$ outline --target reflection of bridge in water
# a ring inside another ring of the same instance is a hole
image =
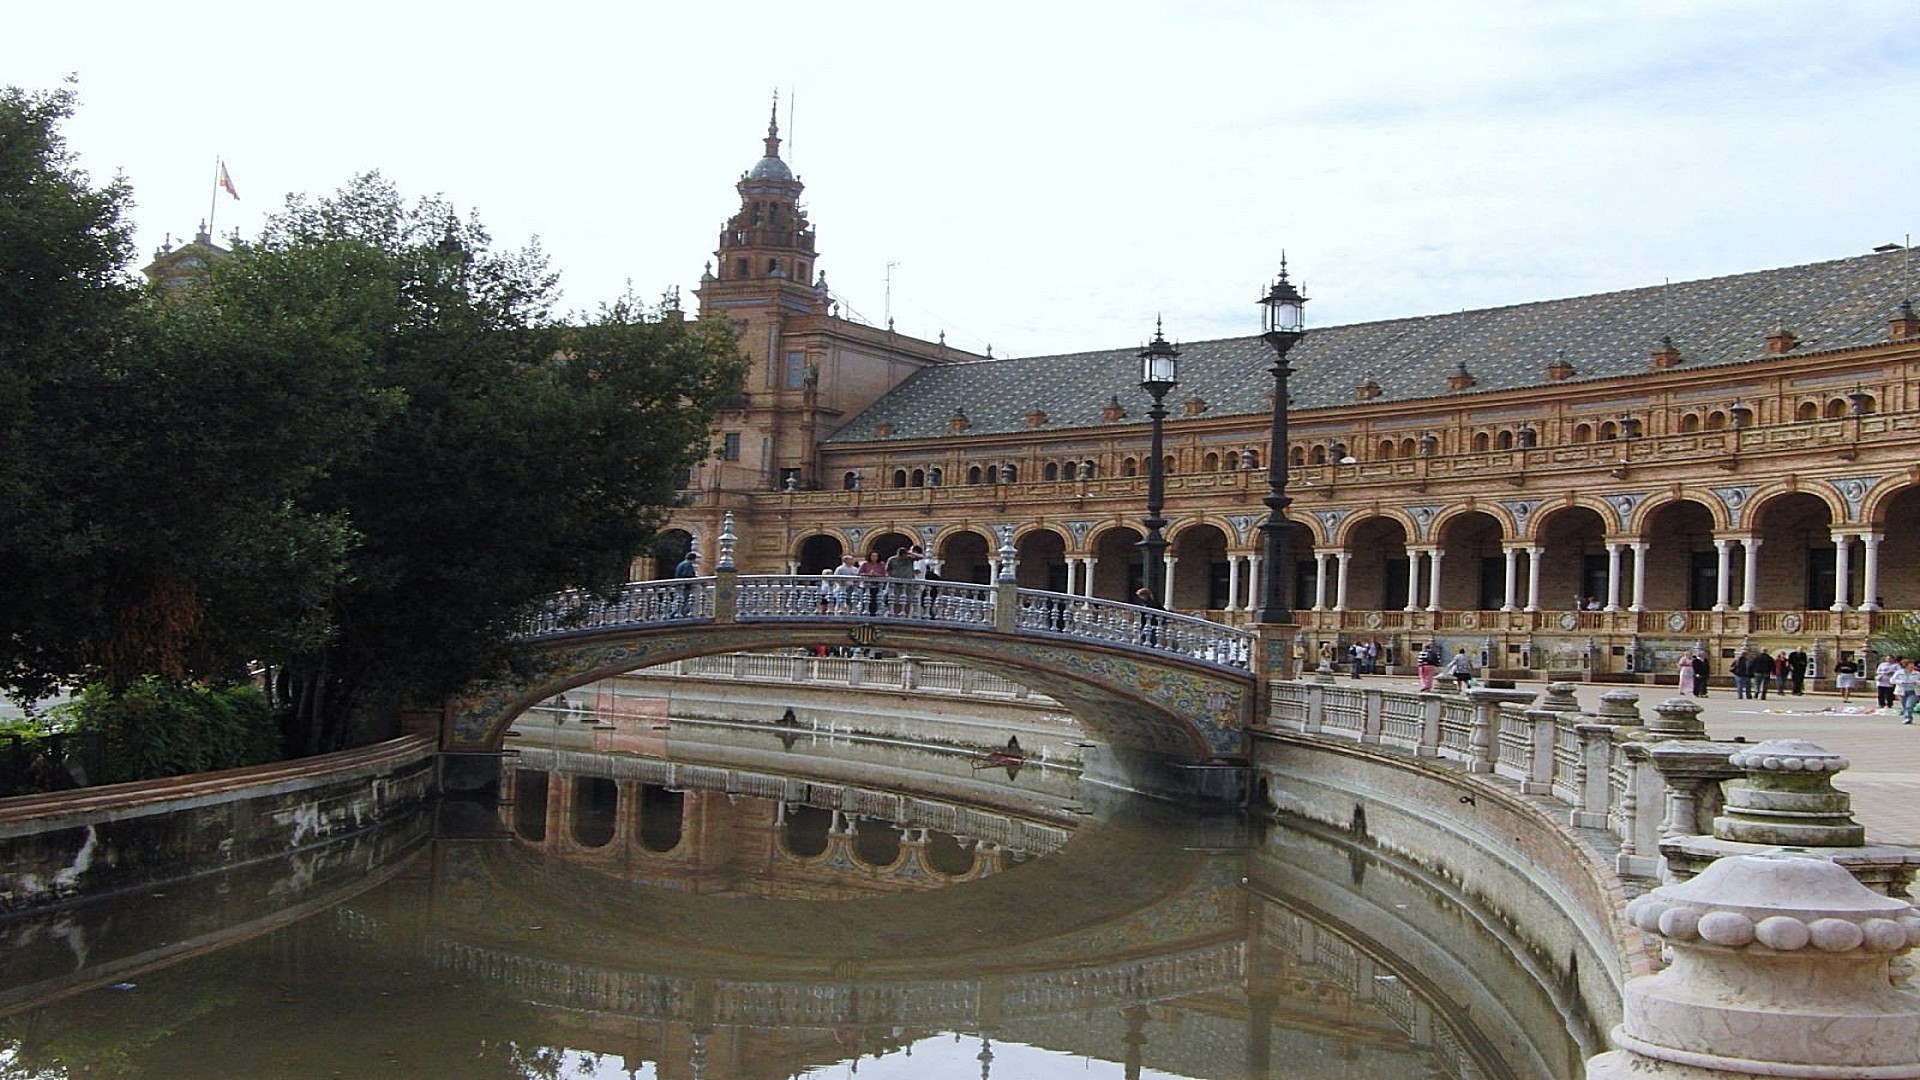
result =
[[[1245,1056],[1245,1076],[1269,1077],[1273,1060],[1378,1061],[1381,1074],[1480,1077],[1551,1075],[1540,1062],[1569,1060],[1571,1041],[1551,1030],[1479,1032],[1476,1023],[1513,1020],[1520,1010],[1474,1013],[1491,1001],[1549,996],[1501,985],[1465,1002],[1430,1000],[1421,989],[1458,987],[1405,968],[1400,945],[1357,940],[1272,894],[1275,869],[1304,851],[1317,879],[1324,845],[1297,835],[1259,855],[1266,885],[1251,893],[1246,835],[1193,834],[1184,849],[1120,824],[1022,817],[1018,805],[965,808],[860,788],[765,777],[719,766],[659,775],[678,790],[628,776],[613,808],[581,793],[607,777],[556,772],[592,755],[529,752],[513,788],[539,805],[505,813],[530,845],[465,849],[435,901],[458,919],[438,919],[425,947],[438,968],[499,986],[520,1000],[702,1032],[712,1048],[773,1028],[823,1040],[863,1031],[870,1048],[948,1030],[981,1033],[1117,1061],[1150,1042],[1164,1070],[1217,1077],[1222,1062]],[[1486,978],[1523,977],[1499,941],[1464,966]],[[931,874],[918,852],[941,843],[971,848],[975,860]],[[523,867],[533,849],[577,871],[538,882]],[[830,817],[829,844],[797,825],[811,812]],[[676,828],[648,833],[647,814],[673,813]],[[1423,953],[1471,951],[1465,939],[1421,946]],[[771,878],[785,883],[776,890],[741,883]]]
[[[418,858],[408,841],[316,851],[269,873],[258,905],[233,907],[181,890],[180,920],[133,918],[104,904],[14,924],[3,961],[11,1009],[138,975],[146,1008],[197,1010],[208,993],[227,1003],[216,1022],[168,1024],[166,1057],[215,1061],[237,1027],[259,1031],[279,1060],[338,1061],[328,1040],[417,1049],[424,1059],[466,1060],[480,1041],[604,1053],[659,1063],[659,1075],[731,1080],[783,1077],[955,1031],[1193,1077],[1560,1076],[1581,1056],[1555,1011],[1565,993],[1540,981],[1497,933],[1480,933],[1466,906],[1380,853],[1335,837],[1285,830],[1250,836],[1239,822],[1141,826],[1069,814],[1011,783],[1005,798],[960,804],[710,762],[650,760],[642,772],[579,768],[585,755],[527,753],[501,818],[529,840],[438,841]],[[420,996],[419,1008],[366,1001],[338,1024],[288,1006],[288,994],[334,969],[354,988]],[[221,941],[241,942],[242,958],[176,980],[164,967]],[[314,866],[349,867],[382,883],[366,892]],[[352,897],[322,918],[293,921],[324,897]]]
[[[451,704],[442,744],[451,751],[496,749],[511,720],[542,700],[600,678],[670,661],[724,652],[827,646],[852,646],[953,658],[1034,688],[1065,706],[1111,754],[1111,767],[1091,766],[1089,774],[1144,790],[1193,791],[1207,771],[1179,772],[1179,767],[1242,759],[1261,659],[1255,634],[1177,614],[1097,599],[1000,585],[778,575],[737,575],[724,569],[714,577],[631,583],[609,600],[559,597],[525,636],[540,647],[540,665],[511,684],[485,687]]]

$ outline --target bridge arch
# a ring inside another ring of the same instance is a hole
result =
[[[1002,585],[991,587],[946,583],[918,585],[911,601],[834,610],[817,575],[722,575],[715,578],[635,583],[576,627],[555,615],[554,625],[527,635],[537,651],[511,678],[473,689],[448,703],[443,720],[443,748],[452,752],[498,752],[510,724],[524,711],[567,690],[615,675],[668,662],[724,652],[791,649],[845,643],[958,661],[1032,688],[1053,698],[1076,717],[1127,777],[1158,775],[1161,780],[1124,784],[1141,791],[1161,788],[1185,766],[1241,761],[1255,702],[1255,634],[1201,620],[1096,599]]]

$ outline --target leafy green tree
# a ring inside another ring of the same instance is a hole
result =
[[[344,519],[305,510],[295,501],[309,483],[378,421],[385,401],[341,343],[311,340],[289,325],[240,326],[199,306],[147,302],[121,269],[131,252],[124,217],[130,199],[122,181],[95,190],[73,164],[57,132],[75,104],[70,87],[50,94],[0,90],[0,597],[0,684],[22,698],[97,679],[118,690],[149,676],[218,682],[244,677],[249,661],[274,647],[312,646],[331,632],[317,603],[341,572],[352,533]]]
[[[255,243],[241,244],[188,301],[255,333],[285,326],[291,339],[335,343],[393,406],[345,457],[317,474],[298,506],[320,519],[350,522],[356,541],[326,600],[332,632],[324,647],[287,650],[279,659],[278,693],[299,747],[318,751],[344,745],[356,717],[383,716],[408,701],[430,702],[511,660],[510,633],[532,606],[566,587],[600,588],[620,581],[676,497],[670,481],[705,453],[716,407],[737,390],[742,368],[732,335],[717,323],[689,323],[623,299],[569,326],[551,315],[556,282],[537,248],[496,252],[484,228],[437,198],[409,204],[375,173],[323,201],[292,200]]]
[[[556,283],[537,247],[497,252],[483,228],[437,198],[410,204],[375,174],[324,200],[293,199],[253,243],[238,243],[198,287],[148,298],[126,278],[128,192],[120,180],[96,189],[75,167],[57,132],[74,107],[71,88],[51,93],[0,92],[0,598],[0,688],[21,697],[95,681],[124,696],[154,675],[175,686],[229,684],[264,662],[293,748],[310,752],[344,745],[359,718],[386,716],[406,702],[428,703],[511,660],[510,632],[530,608],[558,589],[616,583],[675,498],[670,480],[704,454],[717,405],[736,392],[743,368],[729,330],[618,301],[568,325],[551,314]]]
[[[1910,618],[1898,624],[1885,626],[1868,641],[1869,649],[1876,659],[1892,656],[1920,657],[1920,621],[1915,621]]]

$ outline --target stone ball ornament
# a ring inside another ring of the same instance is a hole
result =
[[[1752,771],[1827,773],[1837,773],[1851,767],[1848,759],[1807,740],[1797,739],[1774,739],[1761,742],[1748,749],[1734,752],[1729,759],[1735,767]]]
[[[1792,952],[1811,947],[1829,952],[1864,951],[1890,954],[1920,946],[1920,913],[1907,903],[1866,892],[1864,896],[1853,891],[1859,884],[1845,871],[1824,860],[1791,856],[1749,856],[1719,860],[1705,873],[1685,883],[1662,887],[1629,903],[1625,914],[1638,929],[1681,943],[1699,942],[1732,950],[1756,944],[1777,952]],[[1791,879],[1797,887],[1755,889],[1747,860],[1793,864],[1774,876]],[[1825,870],[1837,870],[1842,877],[1834,879]],[[1730,893],[1723,885],[1742,887]]]
[[[1920,945],[1920,910],[1868,888],[1835,861],[1787,851],[1718,858],[1692,879],[1654,889],[1625,907],[1629,923],[1666,943],[1667,964],[1662,970],[1626,983],[1621,1023],[1611,1033],[1612,1050],[1587,1061],[1586,1080],[1635,1080],[1656,1075],[1682,1080],[1776,1077],[1920,1079],[1920,996],[1894,986],[1890,976],[1896,956]],[[1803,746],[1762,744],[1740,754],[1763,768],[1825,774],[1838,756]]]

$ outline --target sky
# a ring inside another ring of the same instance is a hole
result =
[[[77,75],[80,110],[65,132],[81,166],[99,181],[120,172],[133,184],[140,263],[214,213],[214,233],[253,235],[290,192],[323,195],[374,169],[409,195],[443,195],[480,217],[502,247],[538,242],[562,276],[563,310],[588,311],[628,289],[649,300],[678,287],[688,303],[738,197],[732,185],[757,160],[776,91],[786,158],[805,185],[823,270],[850,317],[1003,357],[1135,346],[1150,337],[1157,317],[1176,341],[1257,333],[1258,301],[1285,254],[1313,326],[1513,304],[1841,258],[1918,233],[1920,59],[1908,45],[1909,0],[1613,0],[1187,0],[1180,2],[767,3],[440,3],[343,1],[328,5],[66,1],[11,9],[0,42],[0,81],[41,90]],[[241,198],[213,197],[215,160],[224,159]]]

